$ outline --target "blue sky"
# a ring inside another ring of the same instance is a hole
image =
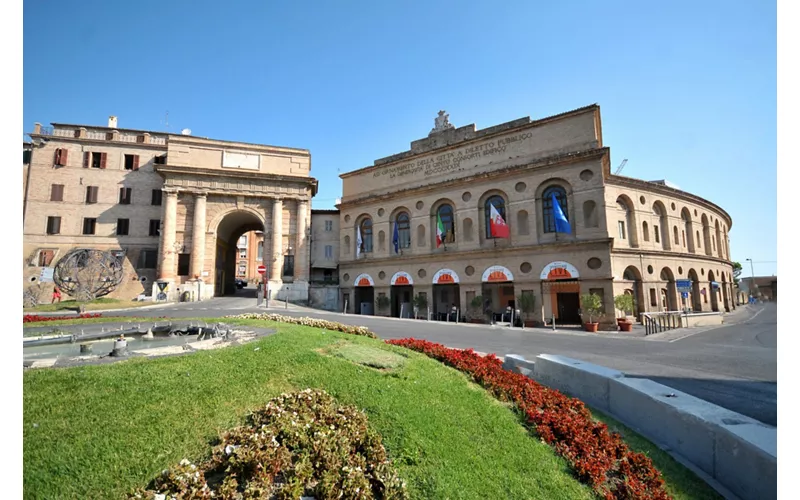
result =
[[[411,141],[426,136],[439,109],[446,109],[456,127],[472,123],[482,128],[526,116],[536,119],[598,102],[601,107],[605,145],[611,148],[613,169],[626,157],[625,175],[651,180],[664,178],[727,209],[734,221],[730,235],[733,259],[745,263],[745,277],[750,273],[745,257],[754,259],[756,275],[777,273],[776,202],[776,4],[750,1],[598,2],[446,2],[264,2],[153,1],[113,2],[92,0],[83,2],[24,2],[24,131],[31,131],[34,121],[105,125],[109,114],[118,115],[120,127],[165,131],[165,113],[169,111],[169,131],[191,128],[195,136],[306,148],[312,152],[312,174],[321,181],[314,208],[331,208],[342,187],[338,174],[372,164],[372,160],[407,150]]]

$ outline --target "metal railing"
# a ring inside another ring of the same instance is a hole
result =
[[[645,335],[649,335],[683,327],[682,326],[682,317],[684,313],[680,311],[668,311],[664,312],[655,312],[643,313],[642,317],[645,328]]]

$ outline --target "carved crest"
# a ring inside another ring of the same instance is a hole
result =
[[[430,131],[431,134],[444,131],[450,129],[456,128],[449,122],[449,115],[444,110],[440,110],[437,117],[435,119],[435,124],[434,128]]]

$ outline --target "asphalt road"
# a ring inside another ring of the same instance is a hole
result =
[[[564,355],[623,371],[629,376],[648,378],[777,427],[777,308],[775,304],[747,306],[726,317],[726,325],[720,327],[677,330],[647,337],[627,334],[591,334],[575,331],[560,331],[556,333],[546,329],[514,329],[498,327],[367,317],[290,307],[255,308],[254,290],[244,289],[235,297],[216,298],[205,302],[176,304],[160,308],[124,311],[113,315],[145,317],[215,317],[254,311],[266,311],[295,316],[310,316],[350,324],[367,326],[384,339],[412,337],[425,339],[458,348],[469,348],[498,355],[519,354],[530,360],[543,353]]]

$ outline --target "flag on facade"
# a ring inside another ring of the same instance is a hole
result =
[[[362,245],[363,243],[359,225],[357,227],[356,249],[356,258],[359,258],[362,250]]]
[[[510,233],[509,228],[500,214],[492,203],[489,203],[490,207],[490,231],[493,238],[510,238]]]
[[[444,243],[445,233],[445,229],[443,223],[439,214],[437,212],[437,223],[436,244],[437,248]]]
[[[551,193],[555,226],[555,233],[564,233],[571,234],[571,226],[568,220],[564,214],[554,192]]]
[[[395,222],[394,225],[394,229],[393,233],[392,242],[394,247],[394,251],[395,253],[399,253],[399,231],[397,222]]]

